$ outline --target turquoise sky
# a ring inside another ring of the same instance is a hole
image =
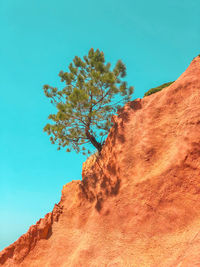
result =
[[[67,153],[63,151],[57,151],[55,146],[51,145],[48,136],[43,132],[43,128],[52,109],[51,105],[44,95],[42,88],[44,84],[59,85],[59,79],[58,74],[60,70],[65,70],[75,55],[82,56],[86,54],[91,47],[104,51],[106,60],[114,64],[120,58],[127,66],[127,80],[130,85],[134,85],[135,91],[133,98],[142,98],[144,93],[150,88],[175,79],[187,68],[193,58],[200,53],[200,0],[169,0],[165,1],[155,0],[103,0],[99,1],[91,0],[76,0],[72,1],[62,0],[55,1],[51,0],[0,0],[0,147],[0,250],[11,243],[28,230],[29,226],[33,224],[53,208],[54,204],[60,200],[62,186],[72,180],[81,179],[81,169],[84,157],[75,153]]]

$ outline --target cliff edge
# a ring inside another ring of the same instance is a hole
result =
[[[0,265],[5,266],[43,267],[48,266],[78,266],[100,266],[115,267],[119,266],[144,267],[173,267],[200,266],[200,57],[196,57],[185,72],[170,86],[155,94],[127,103],[113,119],[114,125],[111,129],[102,151],[97,158],[90,158],[83,166],[82,181],[73,181],[63,187],[61,201],[54,207],[53,211],[40,220],[15,242],[0,253]]]

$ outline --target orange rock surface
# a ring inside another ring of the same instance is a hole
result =
[[[83,166],[83,181],[73,181],[63,187],[61,202],[54,207],[53,212],[48,214],[35,225],[30,227],[29,231],[0,253],[0,265],[6,266],[43,267],[65,266],[70,267],[80,266],[87,267],[105,266],[110,267],[124,266],[137,267],[165,267],[174,266],[179,267],[200,266],[200,57],[196,57],[186,71],[170,86],[155,94],[129,103],[120,111],[118,116],[113,117],[114,125],[111,129],[101,154],[96,158],[89,158]]]

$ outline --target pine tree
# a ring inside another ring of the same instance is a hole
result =
[[[126,67],[119,59],[112,71],[110,63],[105,63],[104,53],[98,50],[94,51],[92,47],[88,53],[88,55],[83,57],[83,59],[77,56],[74,57],[73,62],[69,64],[69,72],[60,71],[59,75],[61,79],[61,81],[65,83],[65,87],[59,90],[59,89],[45,84],[43,88],[45,94],[57,108],[57,114],[50,114],[48,118],[53,121],[53,124],[48,124],[44,127],[44,131],[48,133],[52,144],[57,144],[59,149],[62,147],[67,147],[67,152],[70,152],[72,148],[77,152],[81,152],[86,155],[86,149],[84,145],[90,143],[100,152],[104,143],[104,139],[112,125],[111,120],[112,115],[126,102],[130,100],[134,87],[127,87],[127,83],[123,79],[126,75]]]

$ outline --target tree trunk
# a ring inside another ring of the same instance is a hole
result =
[[[85,129],[85,133],[87,137],[95,148],[100,152],[102,148],[102,144],[98,142],[97,141],[94,136],[90,134],[88,127]]]

